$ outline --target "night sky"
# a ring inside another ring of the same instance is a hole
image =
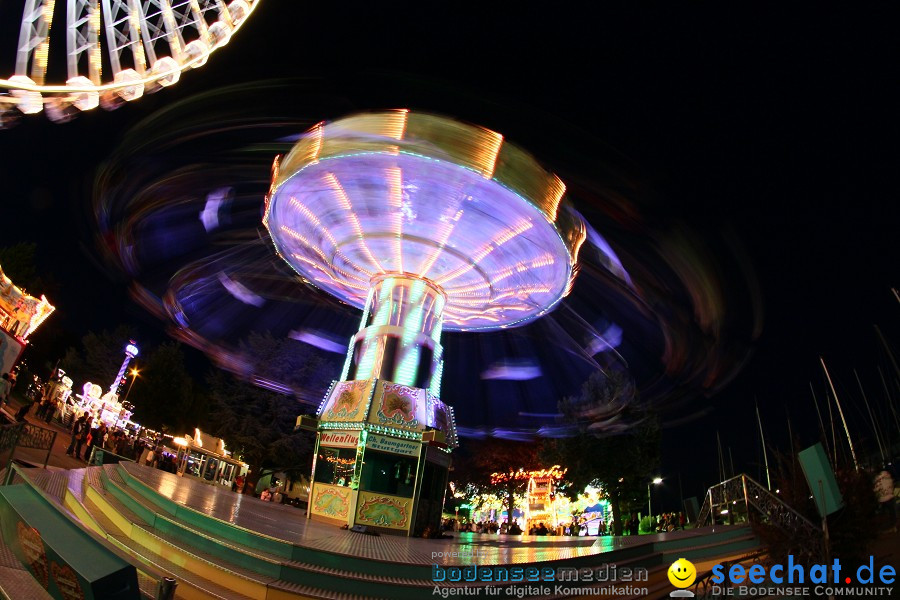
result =
[[[684,222],[700,235],[729,240],[746,251],[758,282],[763,327],[740,374],[722,390],[691,405],[703,418],[664,430],[664,493],[675,498],[680,472],[686,496],[697,494],[716,478],[716,429],[731,449],[736,471],[759,472],[752,399],[758,398],[771,444],[786,449],[788,413],[802,447],[817,441],[809,382],[824,392],[819,355],[828,360],[858,445],[873,453],[871,429],[863,417],[852,369],[857,368],[870,396],[886,404],[876,365],[889,375],[892,369],[872,325],[878,325],[895,351],[900,337],[900,305],[890,289],[900,286],[897,186],[900,43],[886,8],[794,11],[687,4],[639,12],[593,8],[592,12],[556,11],[557,5],[493,7],[452,3],[405,8],[385,5],[334,5],[265,1],[227,47],[215,53],[206,67],[184,74],[179,84],[110,113],[98,109],[65,124],[53,124],[42,115],[22,119],[15,128],[0,132],[0,179],[4,184],[2,243],[37,241],[40,265],[60,284],[52,299],[58,310],[33,337],[34,355],[51,361],[88,331],[132,322],[150,345],[165,339],[161,324],[127,299],[124,280],[100,265],[94,239],[90,203],[95,173],[128,128],[169,103],[221,86],[271,78],[300,78],[307,89],[321,85],[325,97],[341,99],[322,118],[338,117],[343,110],[406,107],[449,114],[495,129],[565,173],[592,180],[610,169],[633,183],[657,223]],[[5,42],[1,65],[9,71],[13,53]]]

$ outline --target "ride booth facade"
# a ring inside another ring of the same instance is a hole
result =
[[[457,444],[453,410],[437,397],[442,363],[442,347],[438,344],[443,296],[422,280],[405,277],[387,277],[375,285],[363,316],[363,326],[351,342],[342,380],[331,385],[317,413],[317,421],[303,416],[297,425],[318,430],[307,518],[350,527],[363,526],[380,532],[402,535],[421,535],[427,528],[438,530],[448,481],[452,450]]]

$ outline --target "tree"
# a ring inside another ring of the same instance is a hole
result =
[[[560,404],[560,411],[572,428],[573,436],[547,441],[541,451],[541,457],[547,464],[559,464],[568,469],[561,491],[573,499],[588,485],[600,486],[612,507],[614,534],[622,535],[622,509],[630,510],[642,505],[650,477],[658,471],[660,454],[660,432],[658,422],[653,412],[635,398],[633,388],[625,374],[615,371],[594,373],[583,386],[579,396],[564,399]]]
[[[172,341],[162,344],[151,352],[140,368],[138,378],[133,384],[127,399],[135,405],[134,419],[143,425],[161,431],[169,431],[175,434],[183,433],[201,425],[205,416],[202,411],[203,401],[196,393],[193,379],[186,370],[184,352],[180,343]]]
[[[112,383],[124,358],[124,348],[134,336],[134,330],[128,326],[120,325],[112,332],[104,330],[99,333],[89,332],[82,338],[80,347],[69,347],[59,365],[75,383],[76,393],[80,393],[82,385],[89,381],[98,385],[106,391]]]
[[[0,247],[0,268],[15,285],[29,293],[38,297],[42,294],[52,297],[56,284],[51,276],[43,276],[38,273],[35,256],[37,247],[36,243],[18,243],[11,246]]]
[[[469,485],[472,494],[495,494],[500,497],[505,497],[509,522],[512,523],[512,516],[515,509],[515,495],[523,493],[527,487],[528,477],[522,476],[526,472],[540,468],[537,445],[533,443],[515,442],[492,438],[484,440],[473,440],[458,452],[454,460],[453,479],[457,486]]]
[[[279,394],[217,370],[208,377],[212,434],[222,437],[250,466],[247,484],[253,486],[264,466],[289,466],[300,465],[310,469],[314,436],[304,431],[294,432],[296,416],[310,409],[291,395]],[[293,389],[307,397],[314,395],[321,398],[330,382],[339,372],[339,363],[324,359],[309,346],[291,339],[277,339],[267,334],[252,334],[241,346],[241,354],[246,361],[246,378],[273,388]]]

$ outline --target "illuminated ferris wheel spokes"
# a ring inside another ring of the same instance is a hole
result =
[[[47,108],[51,118],[62,120],[72,115],[70,106],[82,111],[94,108],[102,101],[107,108],[139,98],[145,93],[177,82],[183,69],[201,67],[214,50],[226,44],[232,35],[254,10],[260,0],[233,0],[227,4],[222,0],[65,0],[66,76],[65,83],[53,84],[45,81],[50,60],[61,54],[51,47],[50,27],[63,16],[57,14],[56,0],[25,0],[16,54],[15,73],[8,79],[0,79],[0,88],[9,88],[9,95],[0,95],[0,105],[11,104],[27,115]],[[108,66],[112,77],[103,78],[104,63]]]

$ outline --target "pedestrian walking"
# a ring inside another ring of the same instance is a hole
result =
[[[80,457],[81,447],[84,441],[88,427],[87,418],[87,413],[82,413],[74,422],[71,428],[71,438],[70,443],[66,451],[66,454],[71,456]]]

